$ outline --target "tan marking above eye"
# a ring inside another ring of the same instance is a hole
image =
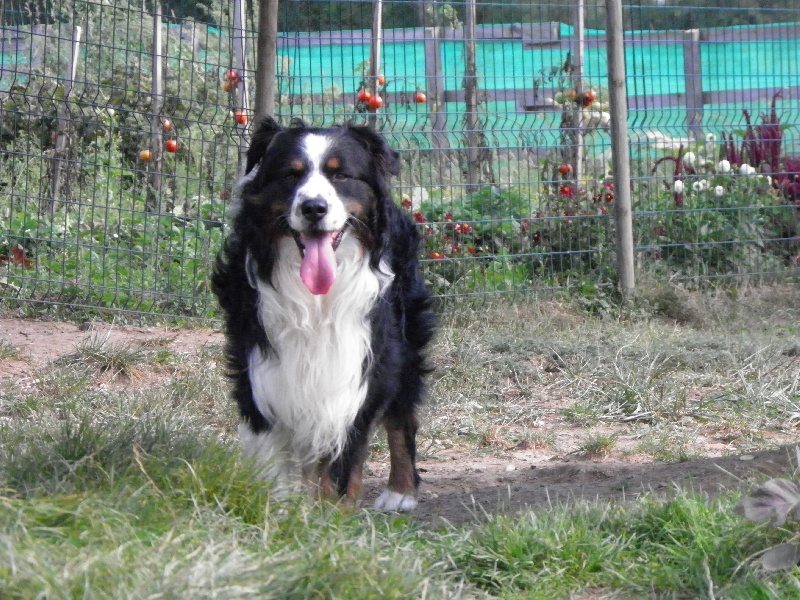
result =
[[[301,172],[305,170],[305,166],[302,160],[298,159],[293,159],[295,160],[292,160],[290,165],[293,170],[297,172]]]
[[[358,218],[364,218],[366,215],[366,207],[360,202],[355,200],[349,199],[344,200],[346,210],[349,214],[354,216]]]
[[[326,163],[326,167],[331,170],[336,170],[340,168],[341,164],[341,162],[339,158],[333,157],[328,159]]]

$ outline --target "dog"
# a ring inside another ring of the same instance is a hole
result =
[[[231,228],[217,258],[211,284],[223,312],[229,375],[241,418],[239,432],[245,455],[253,458],[280,491],[305,488],[315,495],[357,504],[361,494],[363,469],[374,427],[382,422],[387,434],[390,457],[389,483],[374,505],[386,511],[409,511],[416,507],[420,479],[416,465],[417,412],[423,401],[427,368],[425,352],[435,330],[431,298],[418,269],[419,234],[412,219],[392,201],[388,178],[399,174],[400,158],[382,136],[365,126],[350,125],[319,129],[296,123],[284,128],[268,117],[256,126],[247,155],[245,173],[235,187]]]

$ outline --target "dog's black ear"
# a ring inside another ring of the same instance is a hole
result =
[[[249,173],[262,159],[266,151],[274,136],[284,129],[271,117],[267,116],[260,120],[251,139],[250,146],[247,153],[247,161],[245,173]]]
[[[386,173],[397,176],[400,172],[401,163],[399,153],[391,148],[385,138],[371,129],[370,127],[362,125],[349,125],[349,129],[361,139],[381,167],[382,166]]]

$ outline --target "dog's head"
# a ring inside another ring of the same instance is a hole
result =
[[[387,240],[388,203],[392,202],[386,182],[388,175],[399,173],[399,155],[390,149],[384,138],[366,127],[352,125],[327,129],[306,127],[300,124],[285,129],[267,117],[254,133],[247,157],[246,173],[241,193],[242,203],[240,216],[262,230],[266,240],[276,241],[282,236],[292,235],[302,258],[300,276],[308,289],[314,294],[326,294],[334,282],[336,271],[336,251],[344,236],[353,235],[372,253],[374,268]]]

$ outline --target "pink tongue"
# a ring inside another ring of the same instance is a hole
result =
[[[303,282],[312,294],[319,295],[327,294],[334,282],[335,278],[336,260],[333,246],[333,242],[337,232],[333,232],[314,237],[301,236],[301,240],[304,246],[303,258],[300,270],[300,276]]]

